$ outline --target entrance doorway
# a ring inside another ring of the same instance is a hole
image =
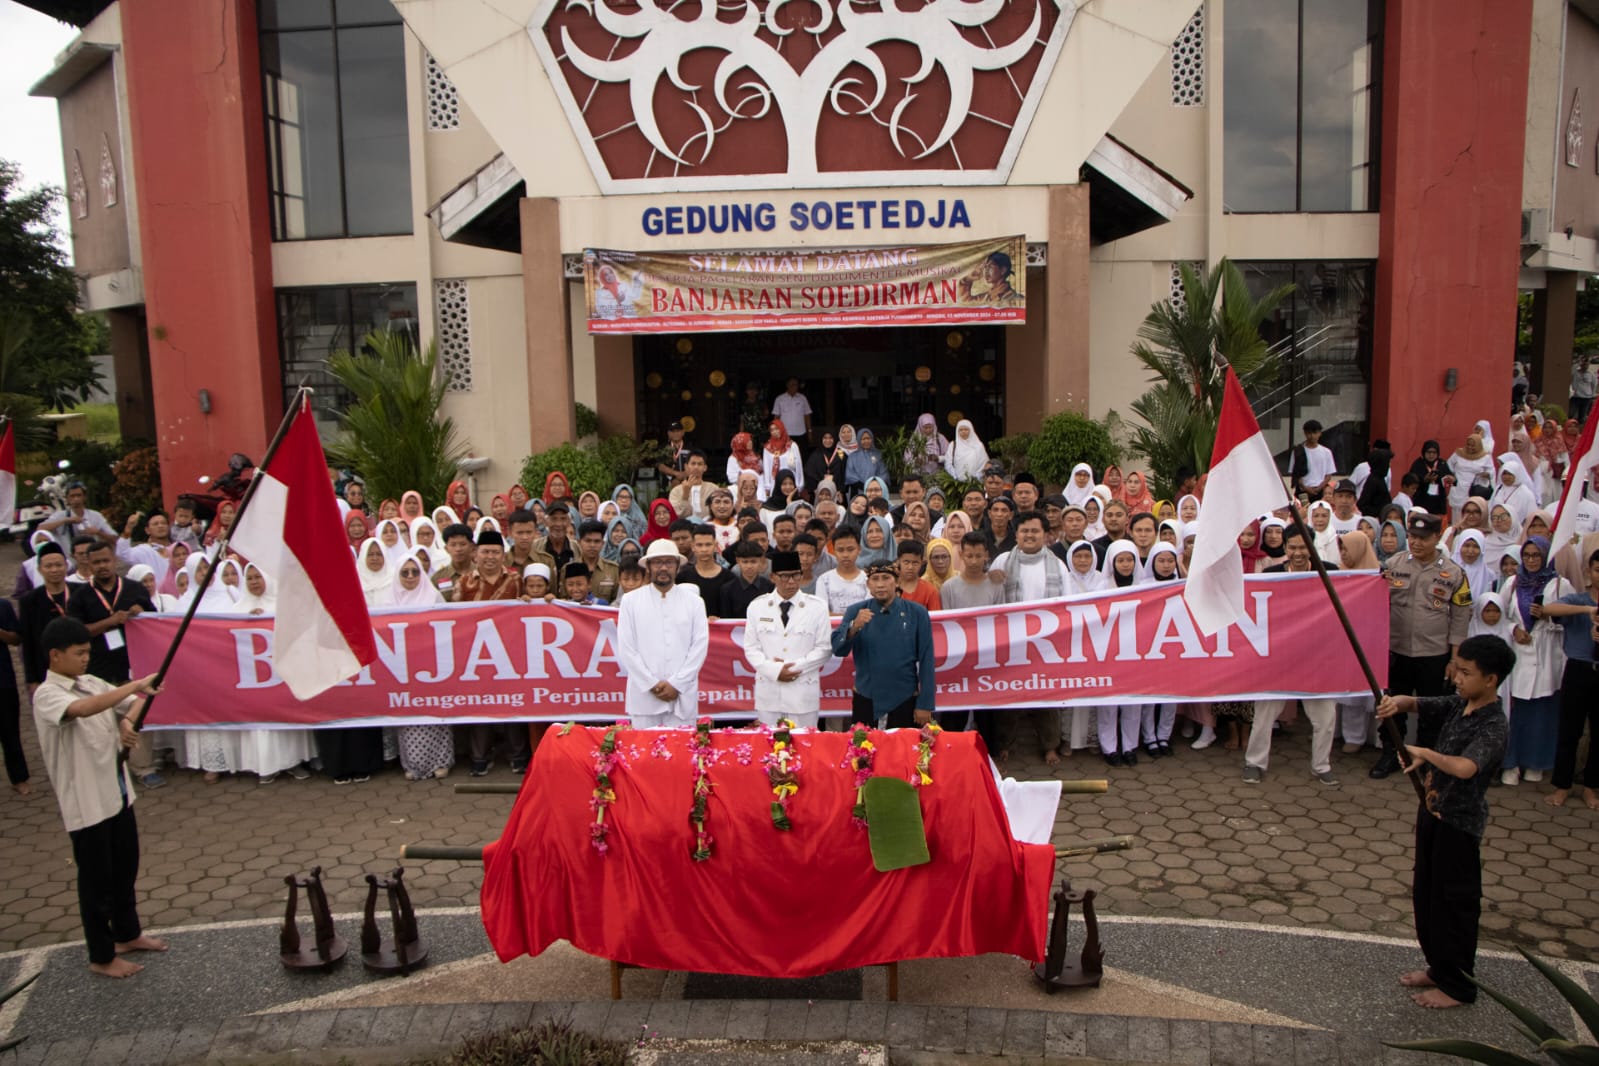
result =
[[[813,448],[821,431],[846,423],[884,435],[914,424],[921,412],[933,412],[941,432],[951,437],[957,420],[970,419],[982,440],[1004,435],[1005,329],[997,325],[952,328],[888,327],[640,336],[635,339],[636,379],[641,384],[637,411],[640,438],[663,440],[669,423],[683,420],[690,441],[713,456],[712,471],[721,469],[716,459],[728,455],[731,437],[739,431],[747,384],[755,384],[765,411],[790,377],[797,377],[813,409]]]

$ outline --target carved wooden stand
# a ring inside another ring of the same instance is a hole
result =
[[[396,867],[390,877],[386,878],[371,874],[365,875],[369,888],[364,914],[361,947],[363,964],[368,971],[384,975],[397,973],[407,977],[412,969],[425,963],[429,949],[419,936],[415,915],[402,879],[404,867]],[[376,903],[380,889],[386,891],[394,934],[392,950],[384,945],[375,915]]]
[[[326,972],[344,958],[348,945],[336,933],[326,894],[321,881],[322,870],[320,866],[312,868],[308,876],[300,878],[288,874],[284,879],[289,890],[283,927],[280,934],[280,957],[284,967],[297,970],[320,969]],[[315,949],[303,949],[296,919],[298,891],[301,887],[306,890],[307,903],[313,922],[315,941]]]
[[[1093,889],[1073,892],[1067,879],[1055,895],[1055,910],[1046,958],[1042,965],[1032,967],[1035,976],[1050,994],[1060,989],[1098,988],[1102,979],[1104,953],[1099,940],[1097,921],[1093,904],[1096,893]],[[1070,906],[1073,902],[1081,904],[1086,927],[1086,937],[1079,963],[1067,962]]]

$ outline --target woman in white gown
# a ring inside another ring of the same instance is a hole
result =
[[[216,783],[222,773],[256,773],[260,785],[270,784],[284,770],[300,781],[311,775],[305,764],[315,755],[311,731],[303,729],[196,729],[185,731],[182,765],[203,770],[206,783]],[[203,613],[215,607],[217,612],[251,617],[269,623],[275,608],[275,593],[265,573],[251,563],[244,568],[239,599],[224,607],[208,588],[200,609]]]

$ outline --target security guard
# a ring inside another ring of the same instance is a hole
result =
[[[832,657],[830,613],[824,601],[800,591],[804,576],[797,552],[776,551],[771,555],[772,579],[776,590],[757,597],[747,606],[744,651],[756,676],[754,708],[761,723],[774,727],[785,717],[801,728],[818,728],[819,720],[822,670]]]
[[[1389,692],[1394,695],[1439,696],[1448,694],[1450,664],[1455,648],[1466,638],[1472,611],[1471,591],[1461,567],[1438,550],[1443,520],[1435,515],[1413,512],[1407,519],[1408,552],[1392,554],[1382,570],[1390,592]],[[1399,769],[1396,753],[1386,746],[1368,776],[1380,779]],[[1435,738],[1422,733],[1427,730],[1425,717],[1418,729],[1417,744],[1429,747]],[[1394,718],[1401,733],[1405,732],[1405,715]]]

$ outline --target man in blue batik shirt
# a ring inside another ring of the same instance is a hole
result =
[[[899,596],[895,564],[884,560],[868,569],[867,585],[871,598],[848,606],[832,636],[833,653],[840,658],[853,654],[855,674],[853,705],[854,722],[885,728],[919,727],[932,720],[936,695],[931,618],[926,608]]]

